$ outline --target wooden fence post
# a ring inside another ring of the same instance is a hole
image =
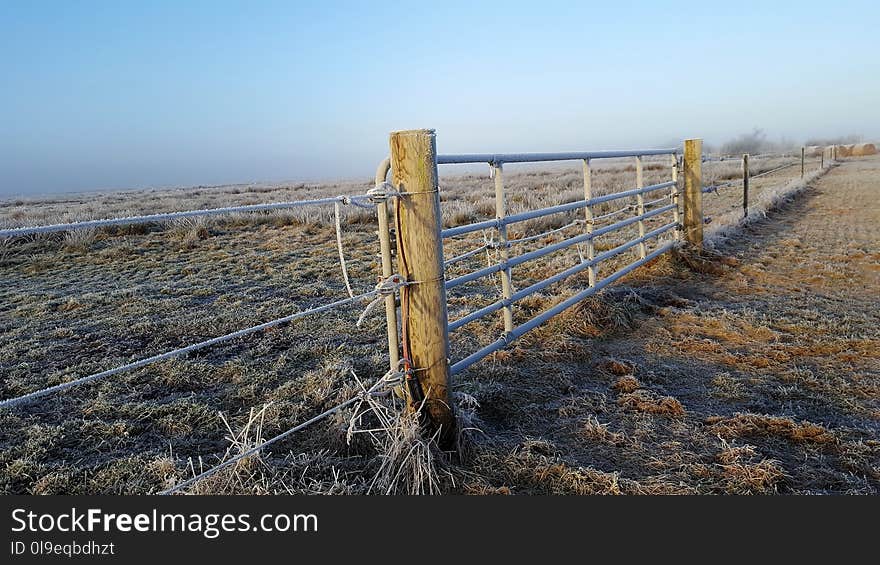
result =
[[[686,241],[698,247],[702,247],[703,237],[702,190],[702,177],[701,173],[702,155],[702,139],[690,139],[684,141],[684,160],[683,164],[684,184],[684,229]]]
[[[801,147],[801,178],[804,178],[805,172],[805,147]]]
[[[396,209],[398,258],[399,272],[412,284],[401,289],[401,309],[404,358],[414,371],[406,389],[411,408],[416,408],[424,399],[424,409],[432,432],[439,432],[440,446],[450,448],[455,439],[455,415],[448,388],[448,323],[441,230],[442,226],[438,181],[435,135],[434,130],[393,131],[390,138],[393,186],[404,195],[397,199]]]
[[[749,181],[750,174],[749,171],[749,154],[743,154],[742,159],[743,190],[743,218],[748,217]]]

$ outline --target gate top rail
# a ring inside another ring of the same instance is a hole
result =
[[[525,153],[441,154],[437,155],[437,164],[453,164],[486,163],[494,164],[540,162],[615,158],[678,154],[682,151],[678,148],[662,148],[658,149],[607,151],[573,152]]]

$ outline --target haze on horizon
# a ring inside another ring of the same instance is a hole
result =
[[[689,3],[444,2],[440,8],[389,1],[374,6],[359,2],[326,2],[316,5],[282,2],[21,3],[5,5],[0,36],[0,61],[5,86],[0,91],[0,196],[103,189],[369,177],[387,150],[387,133],[397,129],[435,127],[441,152],[541,151],[664,146],[690,136],[716,144],[760,126],[770,138],[791,140],[859,134],[872,141],[880,139],[880,51],[875,37],[880,5],[875,2],[803,2],[694,4]]]

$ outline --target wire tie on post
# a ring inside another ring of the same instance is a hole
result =
[[[366,195],[371,202],[376,203],[382,202],[392,197],[396,197],[400,196],[400,192],[395,189],[391,183],[386,181],[381,183],[377,183],[374,187],[367,190]]]
[[[409,284],[413,284],[406,281],[405,277],[399,274],[393,274],[387,278],[378,282],[374,288],[373,295],[377,295],[365,308],[359,317],[356,323],[356,327],[361,327],[364,321],[371,311],[388,296],[397,292],[400,288]]]

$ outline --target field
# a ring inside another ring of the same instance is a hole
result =
[[[880,395],[877,224],[880,212],[873,196],[880,188],[880,158],[850,159],[821,176],[809,162],[808,186],[792,199],[776,203],[779,194],[799,187],[797,166],[754,180],[751,201],[769,214],[731,232],[741,212],[737,186],[703,196],[715,253],[667,256],[533,332],[515,345],[472,368],[453,383],[465,429],[459,457],[432,452],[402,421],[394,435],[354,431],[350,411],[322,423],[195,487],[194,492],[319,493],[412,492],[491,493],[876,493],[880,484]],[[7,398],[344,297],[330,209],[248,215],[5,242],[0,250],[0,397]],[[383,319],[378,313],[357,329],[358,308],[269,332],[69,391],[28,407],[0,413],[0,484],[5,493],[155,493],[344,399],[387,368]],[[365,192],[371,182],[330,185],[246,186],[113,193],[0,203],[0,221],[6,226]],[[582,198],[579,170],[513,170],[506,177],[513,212]],[[484,173],[442,178],[444,222],[454,226],[494,216],[491,182]],[[346,256],[356,290],[372,289],[377,273],[374,213],[349,207],[343,219]],[[469,284],[450,295],[450,320],[498,298],[497,287]],[[455,359],[496,338],[500,319],[457,330],[452,339]],[[579,255],[573,250],[514,271],[519,287],[574,264]],[[634,186],[634,168],[614,162],[594,172],[596,192],[614,192]],[[529,300],[517,316],[538,312],[586,284],[577,277]],[[739,164],[706,163],[706,185],[736,176]],[[568,224],[572,215],[523,225],[517,238]],[[645,162],[648,184],[669,179],[668,162]],[[480,236],[448,243],[447,258],[481,245]],[[450,278],[485,264],[485,254],[449,267]],[[634,236],[634,228],[597,244],[599,251]],[[557,234],[522,246],[529,250],[563,237]],[[771,170],[783,160],[766,160],[751,171]],[[622,257],[601,269],[608,273],[630,260]]]

